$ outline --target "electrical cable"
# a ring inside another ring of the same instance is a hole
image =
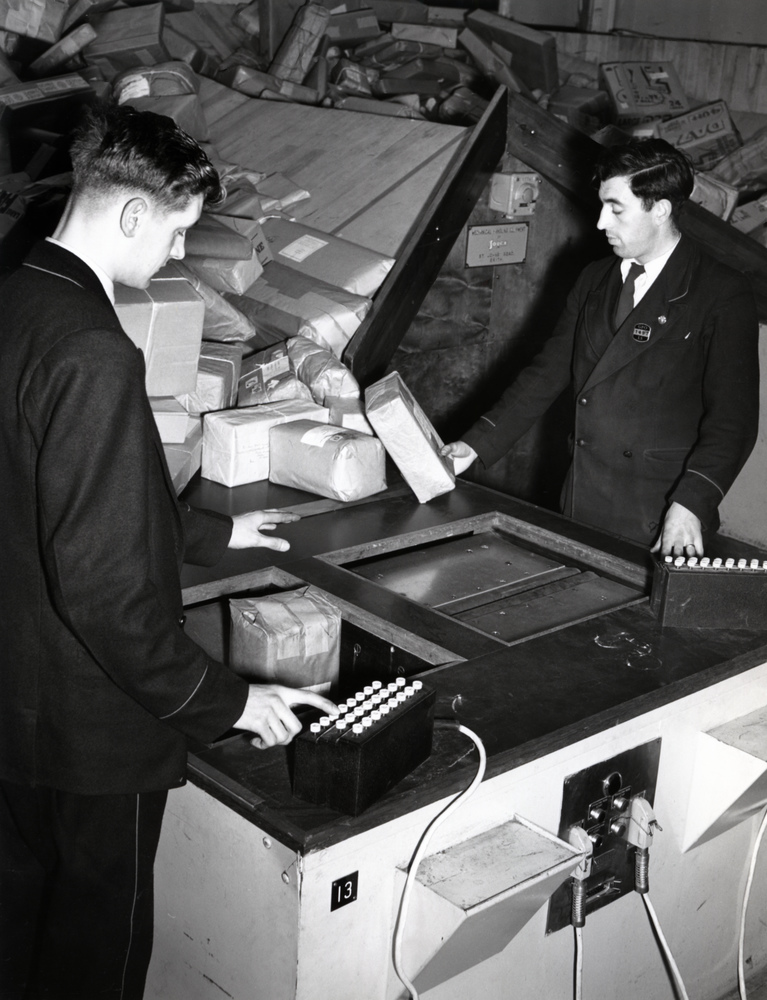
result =
[[[575,938],[575,977],[574,1000],[582,1000],[583,966],[583,947],[582,926],[574,926]]]
[[[480,739],[474,732],[460,724],[456,724],[455,728],[473,741],[479,754],[479,762],[476,774],[471,783],[462,791],[439,813],[431,821],[422,834],[410,863],[404,889],[400,901],[395,928],[393,947],[393,963],[396,974],[407,990],[412,1000],[419,1000],[416,989],[403,970],[401,963],[401,949],[408,906],[417,871],[434,829],[471,796],[483,779],[487,761],[485,748]]]
[[[660,926],[657,916],[648,894],[640,894],[662,949],[673,975],[678,994],[684,1000],[690,1000],[680,974],[678,967]]]
[[[765,810],[757,834],[752,852],[741,911],[738,946],[738,987],[741,1000],[747,1000],[747,995],[745,979],[745,969],[744,954],[746,919],[749,899],[754,877],[757,858],[767,825],[767,810]]]

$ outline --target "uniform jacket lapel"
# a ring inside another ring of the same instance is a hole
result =
[[[585,315],[586,334],[592,347],[596,349],[601,344],[605,344],[604,350],[580,391],[584,391],[603,381],[647,352],[652,351],[659,342],[673,336],[683,322],[686,314],[685,302],[693,269],[694,246],[689,241],[682,238],[654,283],[617,332],[612,336],[612,309],[615,289],[611,287],[615,274],[619,272],[619,262],[611,271],[603,286],[592,293]],[[636,340],[632,333],[638,324],[644,324],[650,328],[650,338],[646,341]]]

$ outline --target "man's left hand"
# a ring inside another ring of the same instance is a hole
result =
[[[693,555],[702,556],[704,551],[703,544],[701,522],[697,516],[677,502],[673,502],[667,512],[658,538],[650,552],[659,553],[663,556],[671,555],[689,557]]]
[[[233,528],[228,548],[237,549],[264,547],[283,552],[290,548],[289,542],[283,538],[265,536],[261,532],[274,530],[278,524],[289,523],[299,520],[301,516],[291,511],[267,510],[256,510],[233,517]]]

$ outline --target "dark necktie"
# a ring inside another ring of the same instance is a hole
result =
[[[633,297],[636,278],[640,275],[644,273],[644,266],[636,262],[632,262],[627,275],[624,281],[617,303],[614,315],[614,329],[618,330],[627,317],[634,308]]]

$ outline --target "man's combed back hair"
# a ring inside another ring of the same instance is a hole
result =
[[[694,171],[689,157],[662,139],[648,138],[630,141],[625,144],[606,148],[600,155],[595,166],[594,179],[596,186],[614,177],[622,176],[628,177],[632,193],[642,201],[643,208],[648,212],[655,202],[666,198],[671,204],[673,221],[677,222],[682,206],[692,193],[694,182]]]
[[[184,206],[195,196],[202,195],[205,203],[214,204],[224,199],[225,193],[217,172],[200,146],[168,117],[123,106],[110,104],[89,109],[83,124],[76,132],[71,149],[74,194],[111,194],[118,190],[138,190],[151,197],[165,210],[177,210]]]

